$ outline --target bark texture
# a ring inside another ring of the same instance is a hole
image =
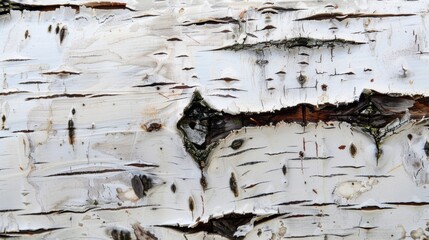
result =
[[[429,157],[429,98],[429,30],[429,3],[425,1],[280,1],[276,2],[230,1],[140,1],[105,2],[48,0],[40,1],[0,1],[0,237],[59,239],[70,237],[93,239],[423,239],[429,238]]]

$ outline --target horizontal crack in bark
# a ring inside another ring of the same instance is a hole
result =
[[[239,23],[238,20],[231,17],[223,17],[221,18],[212,18],[204,19],[193,22],[187,22],[181,25],[182,26],[198,25],[215,24],[229,24],[227,23],[237,24]]]
[[[63,94],[56,94],[44,96],[36,97],[30,97],[25,99],[26,101],[40,99],[51,99],[64,97],[69,98],[77,98],[90,96],[92,94],[73,94],[65,93]]]
[[[342,21],[349,18],[377,18],[396,17],[413,16],[416,14],[393,14],[387,13],[383,14],[377,13],[351,13],[347,14],[338,12],[333,12],[335,13],[326,13],[316,14],[308,17],[297,19],[294,21],[313,20],[318,20],[316,21],[324,20],[335,19],[339,21]]]
[[[24,229],[16,231],[7,231],[0,233],[0,237],[10,237],[22,235],[29,235],[40,234],[54,231],[63,229],[65,228],[40,228],[38,229]]]
[[[326,104],[315,106],[308,104],[299,104],[295,106],[269,112],[244,112],[236,114],[231,114],[215,110],[209,106],[198,92],[195,93],[189,106],[185,108],[183,116],[177,123],[177,127],[183,134],[185,148],[192,156],[202,169],[206,166],[209,153],[218,143],[219,139],[225,138],[231,132],[245,127],[260,126],[269,126],[281,122],[302,124],[304,126],[311,122],[316,123],[320,121],[325,122],[335,121],[346,122],[361,129],[373,138],[377,151],[377,161],[382,153],[380,147],[382,139],[390,132],[395,131],[396,127],[388,127],[391,123],[409,114],[409,119],[421,119],[429,114],[429,98],[421,95],[407,96],[402,96],[394,94],[382,94],[374,91],[366,90],[361,95],[359,99],[353,102],[336,105]],[[220,157],[228,157],[235,156],[249,150],[255,150],[262,147],[240,150],[241,144],[231,148],[236,151]],[[293,160],[327,159],[332,156],[316,157],[297,157],[288,159]],[[270,155],[278,155],[286,152],[266,153]]]
[[[236,44],[215,49],[210,51],[229,50],[237,51],[242,50],[261,50],[268,47],[287,48],[306,47],[304,48],[332,47],[336,46],[357,45],[366,44],[366,42],[360,42],[356,41],[337,38],[331,39],[320,39],[299,37],[297,38],[293,38],[289,39],[268,41],[260,42],[253,44]]]
[[[105,169],[103,170],[85,171],[80,171],[68,172],[53,174],[45,176],[48,177],[65,176],[85,175],[91,174],[98,174],[114,172],[122,172],[126,170],[122,169]]]
[[[263,216],[250,213],[238,214],[240,213],[230,213],[220,217],[212,217],[206,222],[198,222],[197,226],[191,227],[185,227],[162,225],[158,225],[161,227],[171,228],[184,233],[190,234],[203,231],[208,233],[214,234],[218,234],[226,238],[231,239],[242,239],[246,236],[239,236],[241,235],[236,233],[240,226],[248,224],[252,221],[254,221],[254,226],[281,216],[285,214],[276,214]]]

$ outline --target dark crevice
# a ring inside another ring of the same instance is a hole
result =
[[[79,75],[82,73],[78,72],[68,71],[63,70],[61,71],[55,71],[45,72],[42,74],[47,75],[58,75],[62,76],[73,75]],[[59,33],[60,35],[60,41],[61,43],[64,39],[67,29],[66,27],[62,27]]]
[[[191,234],[199,232],[205,232],[211,234],[217,234],[229,239],[242,239],[246,236],[240,236],[234,235],[237,231],[240,226],[247,224],[254,218],[258,217],[254,223],[255,226],[264,222],[274,219],[283,215],[284,214],[278,214],[270,215],[265,217],[256,215],[252,213],[239,214],[237,213],[230,213],[218,218],[213,217],[206,222],[198,222],[197,226],[191,227],[169,226],[159,226],[162,227],[171,228],[176,230],[187,234]]]
[[[266,147],[256,147],[254,148],[250,148],[235,152],[230,154],[219,156],[219,158],[226,158],[239,155],[246,152],[250,151],[257,150],[265,148]]]
[[[0,209],[0,213],[4,213],[11,212],[21,211],[25,209]]]
[[[385,178],[394,177],[391,175],[355,175],[355,177],[359,177],[374,178]]]
[[[358,42],[353,40],[349,40],[337,38],[331,39],[320,39],[299,37],[295,38],[280,40],[276,40],[260,42],[253,44],[236,44],[214,49],[211,51],[228,50],[238,51],[241,50],[261,50],[270,47],[274,47],[282,49],[287,49],[300,47],[307,48],[332,47],[338,46],[342,46],[343,47],[349,45],[356,45],[367,44],[364,42]]]
[[[51,99],[64,97],[67,98],[78,98],[90,96],[92,94],[71,94],[65,93],[63,94],[57,94],[45,96],[35,97],[30,97],[25,99],[26,101],[40,99]]]
[[[135,87],[153,87],[162,86],[173,85],[177,83],[169,82],[155,82],[155,83],[140,85],[132,86]]]
[[[237,24],[239,23],[238,20],[231,17],[224,17],[220,18],[210,18],[201,20],[194,22],[187,22],[181,25],[182,26],[198,25],[217,24],[227,24],[231,23],[233,24]]]
[[[295,8],[287,8],[279,6],[265,6],[257,9],[257,11],[262,12],[270,11],[273,10],[277,12],[291,12],[296,11],[303,10],[305,9]]]
[[[317,207],[329,206],[334,205],[338,205],[335,203],[313,203],[309,204],[303,204],[302,206]]]
[[[38,229],[24,229],[16,231],[5,231],[0,233],[0,237],[12,237],[16,236],[29,235],[40,234],[54,231],[63,229],[65,228],[40,228]]]
[[[115,172],[122,172],[126,170],[120,169],[103,169],[105,170],[87,171],[81,171],[67,172],[55,174],[48,175],[45,177],[49,177],[66,176],[85,175],[92,174],[99,174]]]
[[[406,206],[424,206],[429,205],[429,202],[386,202],[382,204],[386,204],[393,205]]]
[[[263,197],[276,194],[282,192],[280,191],[275,191],[277,192],[272,192],[259,194],[252,196],[246,197],[240,200],[245,200],[257,198]]]
[[[0,96],[5,96],[14,94],[27,93],[29,92],[27,91],[11,91],[7,92],[0,92]]]
[[[129,163],[131,164],[127,164],[124,166],[129,166],[141,168],[150,167],[159,167],[159,165],[153,164],[137,163]]]
[[[309,177],[313,177],[328,178],[340,176],[345,176],[348,174],[341,174],[339,173],[337,174],[321,175],[312,175]]]
[[[265,163],[267,161],[250,161],[252,162],[248,162],[241,164],[237,165],[237,167],[239,167],[253,165],[261,163]]]
[[[395,209],[392,207],[388,207],[372,205],[367,205],[369,206],[352,207],[341,207],[341,209],[348,210],[369,211],[373,211],[389,209]]]
[[[342,21],[346,19],[353,18],[377,18],[396,17],[400,17],[413,16],[416,14],[388,14],[368,13],[354,13],[346,14],[338,12],[333,12],[335,13],[324,13],[318,14],[303,18],[298,19],[295,21],[312,20],[318,20],[318,21],[322,20],[326,20],[335,19],[339,21]]]
[[[24,216],[28,215],[32,216],[35,215],[35,216],[39,215],[43,215],[60,214],[69,213],[80,214],[88,212],[90,210],[94,209],[94,207],[90,208],[88,208],[84,210],[80,211],[68,210],[55,210],[44,212],[30,213],[24,214],[20,214]]]
[[[127,209],[131,209],[144,208],[151,207],[153,209],[162,205],[158,204],[148,204],[150,205],[146,205],[128,206],[124,206],[113,208],[102,208],[94,209],[94,211],[118,211]]]
[[[311,202],[311,200],[298,200],[294,201],[285,202],[281,203],[275,205],[281,206],[294,205],[305,203]]]
[[[354,235],[352,234],[322,234],[318,235],[293,235],[286,237],[289,239],[297,239],[308,238],[315,239],[313,238],[324,239],[330,239],[329,236],[335,237],[338,238],[344,238]]]
[[[408,111],[410,119],[421,119],[429,114],[429,98],[420,95],[406,96],[395,94],[383,94],[366,89],[361,95],[359,99],[353,102],[334,105],[329,103],[316,106],[308,104],[299,104],[295,106],[268,112],[243,112],[235,114],[226,113],[212,108],[207,104],[199,93],[195,92],[190,104],[184,109],[183,117],[177,122],[177,127],[183,134],[185,148],[199,165],[201,169],[205,168],[211,150],[217,145],[219,140],[224,138],[234,130],[238,130],[245,127],[264,126],[274,125],[281,122],[290,123],[297,123],[305,126],[310,123],[338,121],[348,123],[355,127],[359,127],[364,132],[371,136],[376,146],[376,156],[377,162],[382,153],[381,145],[384,138],[395,131],[398,127],[407,122],[402,122],[394,127],[388,124],[403,118]],[[253,150],[261,149],[264,147],[253,147],[237,151],[243,142],[234,142],[231,146],[232,150],[237,150],[221,156],[223,158],[232,157]],[[332,156],[316,157],[293,157],[288,160],[316,160],[332,158]],[[353,157],[356,153],[356,146],[350,145],[350,153]],[[340,168],[359,168],[362,166],[336,166]],[[277,155],[290,152],[285,151],[277,153],[265,153],[269,155]]]

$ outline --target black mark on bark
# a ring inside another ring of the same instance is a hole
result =
[[[134,191],[137,197],[142,198],[145,196],[146,196],[148,190],[153,187],[153,180],[145,175],[139,175],[141,176],[135,175],[131,180],[131,184]]]
[[[238,197],[239,193],[238,194],[238,189],[236,179],[234,173],[231,173],[230,180],[229,179],[229,184],[230,188],[233,193],[235,197]]]

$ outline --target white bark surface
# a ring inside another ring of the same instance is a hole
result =
[[[77,238],[98,239],[144,239],[144,231],[150,232],[147,239],[227,239],[220,234],[166,227],[176,225],[191,227],[231,213],[255,215],[249,224],[240,226],[234,235],[248,239],[425,239],[429,236],[429,204],[428,129],[426,119],[412,120],[407,114],[383,129],[393,129],[377,142],[362,127],[343,122],[280,123],[239,129],[222,138],[212,150],[202,170],[184,146],[183,133],[178,130],[177,124],[191,101],[194,91],[198,91],[211,108],[231,114],[268,112],[305,103],[314,105],[351,103],[368,89],[387,94],[429,96],[429,30],[429,1],[290,1],[273,3],[221,1],[125,1],[127,9],[96,9],[87,1],[52,1],[28,2],[37,9],[11,12],[0,17],[0,93],[2,124],[0,135],[0,237],[12,236],[53,239]],[[153,180],[153,186],[140,198],[133,188],[132,178],[143,174]],[[230,146],[236,138],[244,141],[236,150]],[[51,12],[39,5],[59,4]],[[200,183],[202,171],[208,185],[204,190]],[[265,222],[258,220],[276,214]],[[422,108],[423,117],[429,108]],[[311,16],[327,18],[313,20]]]

